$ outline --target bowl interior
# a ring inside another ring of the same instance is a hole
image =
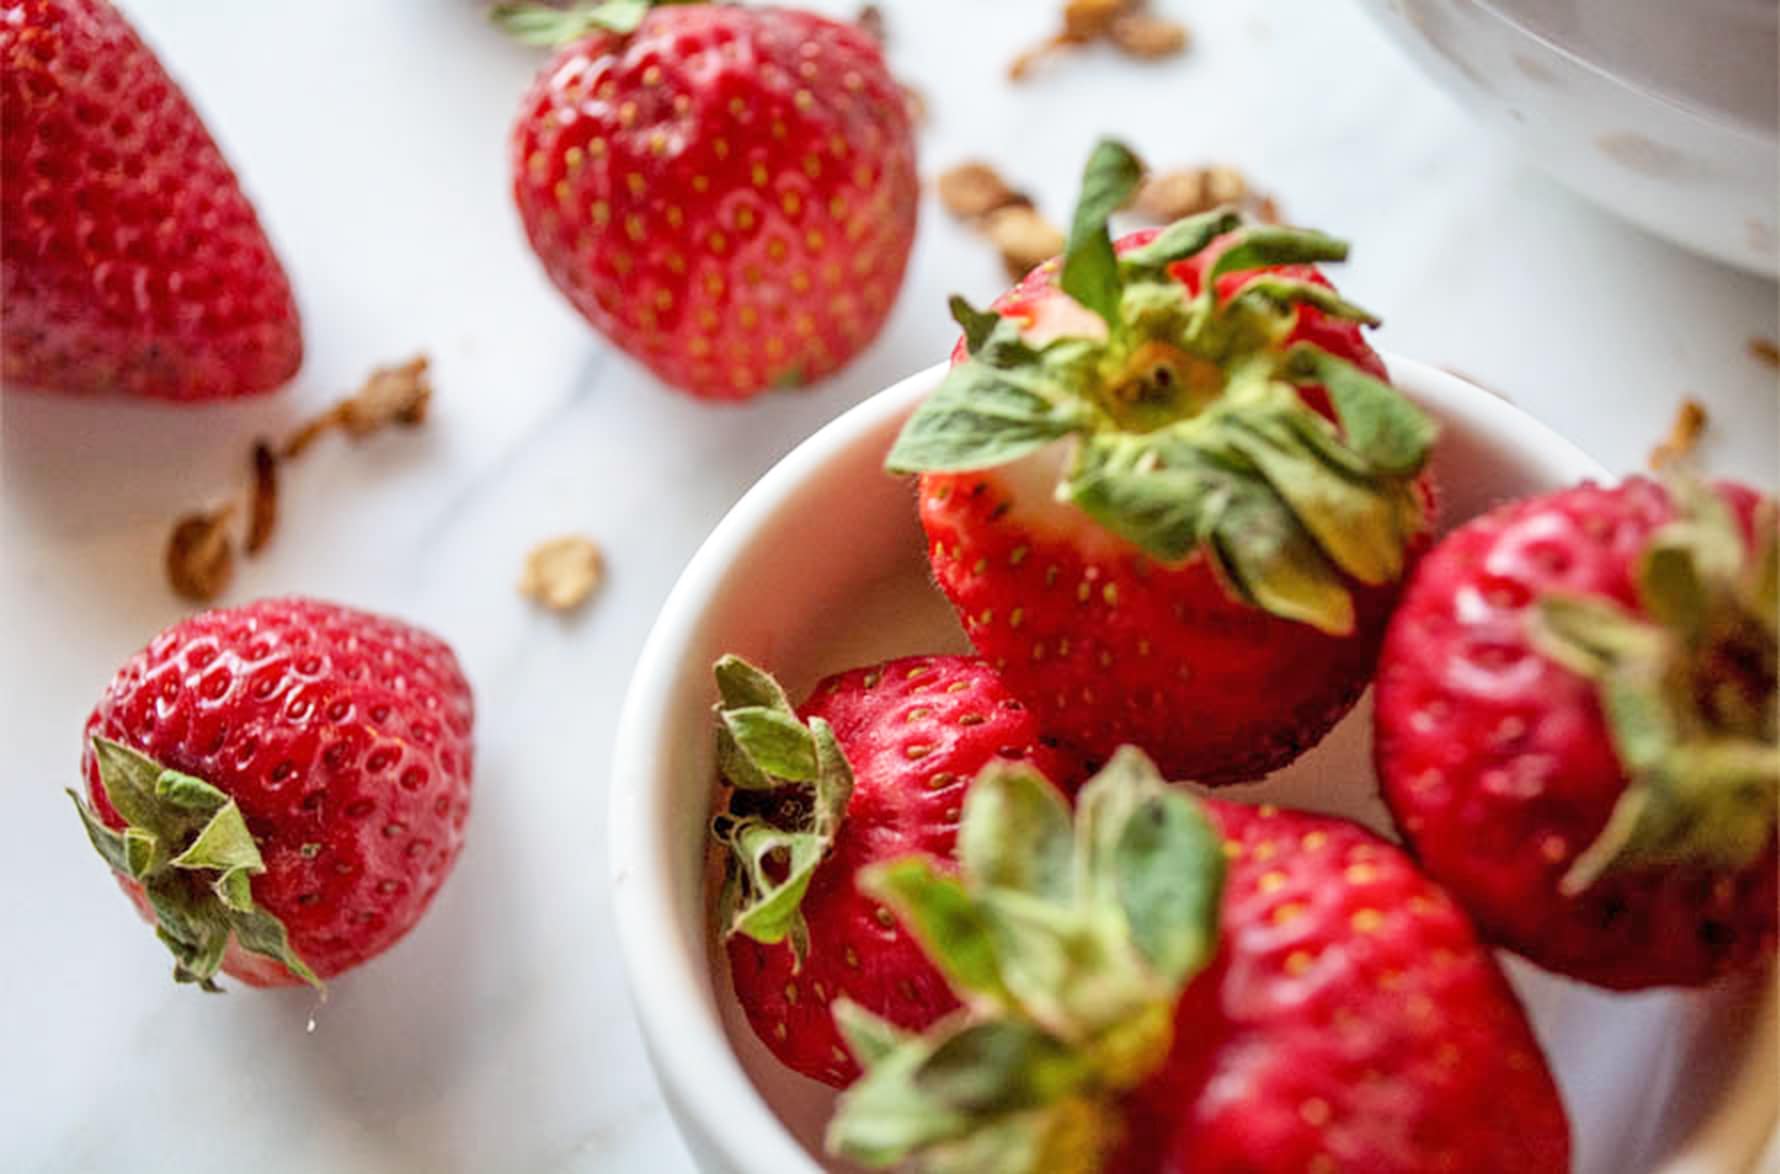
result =
[[[760,1106],[722,1097],[716,1066],[735,1062],[693,1042],[718,1021],[753,1090],[808,1154],[816,1157],[832,1101],[830,1090],[783,1070],[753,1035],[733,998],[706,912],[714,878],[702,844],[711,790],[708,665],[722,652],[736,652],[771,668],[797,698],[826,673],[896,655],[968,649],[963,634],[928,576],[910,485],[883,475],[879,463],[903,416],[937,379],[936,369],[885,392],[812,438],[743,501],[689,568],[644,655],[639,682],[653,670],[676,707],[662,715],[657,738],[626,731],[656,750],[621,751],[618,794],[631,789],[645,801],[626,818],[635,836],[660,838],[674,933],[636,932],[638,894],[619,893],[620,920],[633,982],[644,1027],[680,1121],[715,1168],[782,1171],[805,1163],[771,1122],[750,1119]],[[1610,1174],[1657,1169],[1681,1149],[1743,1065],[1746,1041],[1766,987],[1752,982],[1706,994],[1609,995],[1547,975],[1510,958],[1507,968],[1552,1062],[1570,1110],[1580,1174]],[[1498,398],[1420,364],[1392,360],[1393,377],[1444,424],[1435,464],[1446,524],[1464,520],[1500,501],[1602,473],[1594,461]],[[1321,745],[1266,781],[1222,792],[1236,800],[1267,801],[1347,816],[1389,834],[1370,764],[1370,706],[1364,701]],[[666,946],[692,969],[699,1008],[671,1007],[656,962],[638,955]],[[619,886],[640,881],[620,863]]]

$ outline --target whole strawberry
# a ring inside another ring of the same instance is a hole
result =
[[[1347,821],[1194,799],[1165,783],[1140,753],[1126,748],[1080,792],[1073,823],[1063,796],[1025,768],[989,770],[972,787],[960,833],[960,878],[917,856],[868,869],[859,884],[898,912],[952,981],[968,1009],[916,1036],[843,1002],[835,1012],[867,1071],[842,1098],[827,1138],[831,1151],[875,1167],[913,1156],[922,1170],[1227,1174],[1417,1174],[1438,1169],[1456,1174],[1557,1174],[1569,1168],[1568,1126],[1559,1096],[1517,1000],[1463,913],[1398,850]]]
[[[1364,691],[1404,570],[1425,541],[1432,501],[1422,473],[1434,437],[1433,423],[1385,382],[1383,366],[1359,335],[1370,316],[1341,300],[1308,262],[1342,258],[1346,245],[1306,230],[1246,225],[1233,213],[1215,212],[1111,242],[1106,220],[1139,180],[1138,162],[1118,143],[1102,143],[1091,158],[1066,257],[1044,264],[984,313],[953,299],[966,339],[949,375],[908,422],[886,462],[892,472],[920,471],[919,508],[935,577],[957,610],[971,640],[1050,731],[1102,759],[1123,741],[1143,746],[1171,776],[1216,784],[1250,779],[1283,765],[1323,736]]]
[[[918,186],[907,105],[873,41],[857,28],[797,10],[695,4],[649,9],[622,5],[630,19],[613,24],[611,4],[553,14],[523,5],[506,20],[541,38],[611,24],[567,45],[544,70],[523,105],[513,135],[514,193],[528,236],[552,280],[591,323],[667,382],[703,397],[740,400],[768,388],[814,382],[845,364],[877,334],[898,292],[914,236]]]
[[[213,989],[218,968],[252,986],[319,983],[383,952],[412,928],[453,866],[468,812],[472,751],[470,690],[450,649],[436,638],[394,620],[327,603],[288,597],[202,613],[165,630],[118,672],[89,720],[83,765],[91,807],[74,798],[92,841],[176,959],[175,979]]]
[[[1485,933],[1549,969],[1615,989],[1698,984],[1772,960],[1776,937],[1776,789],[1780,787],[1780,740],[1776,731],[1776,521],[1774,503],[1744,488],[1630,478],[1614,488],[1587,484],[1500,507],[1447,536],[1419,566],[1387,635],[1376,692],[1376,760],[1385,798],[1422,863],[1468,907]]]
[[[715,822],[716,836],[729,850],[729,874],[720,915],[735,991],[756,1033],[784,1064],[816,1080],[843,1087],[859,1072],[829,1015],[832,1000],[845,996],[900,1025],[920,1030],[957,1005],[943,980],[883,909],[854,889],[854,875],[867,864],[914,850],[950,859],[965,789],[981,768],[993,762],[1029,760],[1066,784],[1079,776],[1075,762],[1041,742],[1032,718],[979,660],[920,655],[838,674],[818,684],[808,701],[796,712],[772,678],[733,656],[718,662],[720,766],[733,790],[728,811]]]
[[[120,392],[185,402],[271,391],[294,375],[303,355],[298,316],[286,276],[235,176],[182,92],[120,14],[103,0],[10,0],[0,8],[0,373],[8,384],[67,392]]]

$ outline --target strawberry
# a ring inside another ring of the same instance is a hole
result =
[[[1065,783],[1079,777],[1076,763],[1041,740],[1031,716],[981,661],[951,656],[916,656],[830,676],[796,712],[772,678],[735,657],[718,661],[720,764],[732,791],[728,811],[715,822],[716,837],[730,852],[721,918],[736,996],[760,1039],[786,1065],[814,1079],[842,1087],[858,1075],[828,1013],[831,1001],[843,995],[906,1027],[919,1030],[957,1005],[945,983],[883,909],[857,892],[852,877],[864,865],[913,850],[950,858],[965,786],[983,766],[1026,759]]]
[[[115,391],[169,400],[196,401],[249,395],[274,389],[295,374],[303,355],[298,316],[287,279],[232,171],[183,93],[121,15],[104,0],[12,0],[0,21],[0,328],[3,377],[8,384],[79,393]]]
[[[913,241],[918,191],[912,131],[903,96],[871,38],[855,27],[791,9],[695,5],[655,8],[631,2],[551,14],[521,5],[507,22],[542,38],[595,29],[556,54],[524,101],[513,135],[514,195],[529,238],[553,282],[594,326],[667,382],[705,398],[743,400],[767,388],[813,382],[840,368],[875,337],[896,297]]]
[[[1307,230],[1245,225],[1235,213],[1214,212],[1111,242],[1106,219],[1139,182],[1139,164],[1123,146],[1105,142],[1092,155],[1065,258],[1044,264],[984,313],[953,299],[965,337],[950,373],[907,422],[886,463],[893,472],[920,472],[919,507],[934,574],[974,642],[1047,729],[1099,759],[1127,740],[1145,748],[1170,775],[1214,784],[1250,779],[1285,764],[1325,734],[1363,692],[1404,570],[1425,542],[1432,499],[1423,471],[1435,426],[1392,387],[1358,327],[1375,319],[1339,298],[1308,261],[1341,259],[1346,245]]]
[[[1743,488],[1630,478],[1614,488],[1587,484],[1501,506],[1445,537],[1417,569],[1386,637],[1376,692],[1376,760],[1385,798],[1423,864],[1469,908],[1485,933],[1548,969],[1615,989],[1701,984],[1772,959],[1776,941],[1776,789],[1780,787],[1780,739],[1776,733],[1776,518],[1774,502]]]
[[[1461,910],[1396,848],[1345,820],[1202,800],[1163,782],[1140,752],[1126,747],[1080,792],[1073,823],[1064,797],[1026,766],[986,770],[970,790],[960,831],[960,876],[918,855],[868,868],[858,884],[898,913],[959,991],[966,1008],[915,1036],[843,1001],[834,1011],[867,1071],[842,1097],[827,1137],[830,1151],[876,1167],[913,1155],[924,1170],[1183,1172],[1218,1174],[1560,1173],[1569,1166],[1568,1126],[1559,1095],[1516,998]]]
[[[175,978],[213,990],[218,967],[251,986],[320,983],[389,949],[420,918],[454,863],[468,811],[472,751],[470,690],[450,649],[438,639],[397,621],[327,603],[288,597],[199,614],[164,631],[120,669],[87,722],[83,767],[90,806],[73,796],[92,843],[176,958]]]

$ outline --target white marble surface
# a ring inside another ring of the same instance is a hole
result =
[[[953,288],[984,299],[1000,285],[996,260],[930,205],[904,296],[884,336],[853,368],[817,391],[720,411],[665,393],[599,341],[551,291],[524,244],[506,195],[507,122],[539,58],[488,31],[473,0],[306,0],[300,6],[129,0],[124,5],[189,89],[244,178],[291,270],[304,311],[310,358],[290,391],[257,404],[193,411],[11,394],[0,401],[0,612],[6,663],[0,741],[7,748],[0,858],[8,963],[0,972],[0,1170],[669,1170],[688,1164],[659,1101],[625,1005],[602,880],[606,762],[625,678],[659,601],[702,536],[751,480],[817,424],[950,346],[942,296]],[[1086,54],[1014,89],[1000,66],[1039,29],[1040,0],[893,0],[889,8],[894,63],[930,97],[922,160],[929,172],[971,153],[998,159],[1060,217],[1090,139],[1117,130],[1157,161],[1232,161],[1278,193],[1289,215],[1355,240],[1343,288],[1387,317],[1380,342],[1498,387],[1615,468],[1636,467],[1684,392],[1711,409],[1710,467],[1774,484],[1779,420],[1774,375],[1745,355],[1747,338],[1775,332],[1775,289],[1637,234],[1529,172],[1415,73],[1352,6],[1320,0],[1161,0],[1198,32],[1190,59],[1143,69]],[[455,643],[479,695],[476,805],[465,855],[428,917],[400,948],[335,985],[324,1007],[299,991],[205,999],[166,980],[167,959],[90,854],[60,788],[74,782],[83,717],[116,664],[185,610],[160,583],[159,547],[173,515],[235,485],[248,439],[312,411],[377,363],[421,348],[435,357],[438,410],[423,434],[323,446],[288,478],[283,526],[269,555],[245,566],[229,599],[296,590],[409,616]],[[520,556],[538,537],[583,528],[605,544],[612,578],[593,609],[567,621],[533,611],[513,594]]]

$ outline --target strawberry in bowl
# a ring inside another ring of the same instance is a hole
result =
[[[1213,212],[1112,242],[1106,222],[1139,182],[1139,164],[1124,146],[1104,141],[1090,158],[1066,256],[1041,266],[985,312],[953,299],[965,337],[947,378],[910,418],[885,462],[891,471],[920,473],[919,508],[935,579],[952,602],[972,643],[1050,730],[1095,757],[1128,740],[1146,749],[1171,776],[1211,783],[1246,781],[1283,766],[1316,742],[1348,711],[1369,682],[1387,617],[1431,526],[1432,494],[1423,473],[1436,433],[1430,418],[1393,388],[1359,329],[1375,319],[1336,294],[1312,263],[1344,258],[1346,245],[1311,231],[1245,224],[1235,213]]]
[[[1063,796],[1029,767],[993,768],[977,779],[966,801],[958,867],[915,855],[872,866],[859,884],[898,913],[958,990],[966,1008],[920,1034],[904,1032],[848,1002],[835,1011],[866,1074],[842,1096],[827,1137],[831,1151],[878,1168],[906,1159],[927,1171],[1192,1171],[1198,1174],[1292,1174],[1341,1171],[1561,1174],[1570,1168],[1567,1115],[1520,1006],[1462,911],[1399,850],[1343,820],[1195,799],[1162,781],[1142,754],[1125,748],[1081,790],[1073,816]]]
[[[920,1030],[957,1006],[951,992],[911,939],[853,882],[860,868],[911,850],[951,856],[966,787],[981,768],[995,762],[1027,761],[1066,784],[1080,775],[1075,760],[1041,739],[1031,716],[979,659],[953,656],[913,656],[832,675],[796,711],[772,677],[736,657],[717,662],[720,765],[731,792],[727,809],[713,824],[724,850],[728,873],[718,915],[737,997],[759,1039],[789,1068],[841,1088],[859,1072],[830,1015],[834,1000],[844,997],[905,1028]]]
[[[1738,485],[1661,484],[1635,476],[1612,488],[1589,483],[1505,504],[1451,533],[1422,561],[1390,626],[1376,690],[1376,762],[1385,798],[1418,857],[1472,912],[1487,934],[1549,969],[1607,987],[1697,986],[1772,962],[1776,936],[1776,790],[1780,788],[1780,741],[1776,732],[1776,515],[1773,501]]]

